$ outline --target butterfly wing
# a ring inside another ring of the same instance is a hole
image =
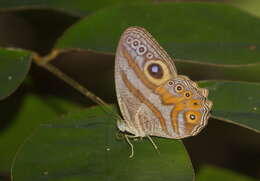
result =
[[[119,105],[125,120],[118,122],[118,126],[121,131],[126,131],[138,136],[143,137],[149,135],[171,138],[182,138],[197,134],[207,123],[212,104],[207,98],[209,92],[205,89],[199,88],[196,83],[192,81],[187,77],[182,75],[178,75],[172,60],[147,31],[142,28],[136,27],[129,27],[123,34],[121,38],[116,52],[115,71],[115,78],[116,88]]]
[[[130,27],[122,35],[116,52],[115,69],[115,79],[118,102],[124,118],[124,122],[119,122],[118,126],[120,130],[125,131],[125,130],[138,136],[146,136],[150,131],[146,128],[151,127],[157,127],[167,132],[167,122],[162,114],[160,109],[158,109],[156,105],[161,105],[160,100],[158,95],[153,92],[162,85],[169,79],[177,77],[177,72],[172,60],[168,55],[159,45],[151,35],[145,29],[138,27]],[[154,116],[154,119],[144,118],[144,112],[145,110],[149,112],[148,114]],[[149,125],[145,128],[145,124],[154,124],[153,126]]]

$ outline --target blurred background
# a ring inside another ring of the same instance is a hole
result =
[[[0,47],[15,47],[34,51],[43,56],[48,54],[54,46],[56,42],[68,28],[93,12],[85,13],[72,11],[72,12],[61,9],[51,8],[44,6],[42,2],[37,6],[31,5],[35,2],[30,1],[0,0]],[[238,126],[214,119],[210,119],[207,128],[202,131],[198,136],[184,139],[184,143],[189,153],[196,172],[205,165],[213,165],[229,169],[260,181],[260,135],[255,132],[249,130]],[[89,89],[109,103],[116,104],[115,90],[113,76],[114,58],[113,54],[82,50],[70,50],[62,53],[55,58],[52,62],[57,67]],[[95,104],[87,99],[75,90],[39,66],[32,64],[29,73],[24,82],[16,91],[13,95],[0,102],[0,137],[12,127],[15,123],[16,115],[27,95],[37,95],[43,98],[50,97],[59,97],[67,101],[77,104],[82,109]],[[202,2],[224,4],[236,7],[257,18],[260,18],[260,0],[160,0],[156,0],[152,3],[162,3],[171,2],[176,3],[189,2],[200,3]],[[17,142],[15,133],[9,143],[4,141],[5,145],[1,144],[1,137],[0,141],[0,172],[0,179],[5,180],[10,180],[10,173],[7,162],[4,158],[1,166],[1,157],[5,157],[5,153],[1,156],[1,152],[4,152],[5,147],[16,148]],[[176,65],[180,73],[189,75],[192,80],[204,80],[209,78],[197,71],[188,74],[190,68],[177,62]],[[46,103],[60,114],[66,113],[66,111],[55,105],[55,101]],[[221,74],[213,76],[209,75],[210,79],[223,78]],[[27,124],[21,124],[20,129],[26,129]],[[88,1],[90,7],[92,1]],[[16,7],[17,3],[22,5]],[[253,49],[257,47],[250,47]]]

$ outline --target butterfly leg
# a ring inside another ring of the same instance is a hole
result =
[[[124,138],[124,133],[123,133],[119,131],[117,131],[116,135],[116,139],[119,140],[123,140]]]
[[[125,134],[124,134],[127,142],[129,145],[131,149],[131,153],[129,157],[130,158],[132,158],[134,155],[134,147],[132,143],[131,143],[129,139],[129,135]]]
[[[148,135],[147,137],[154,147],[156,151],[160,154],[160,152],[157,146],[151,137]]]

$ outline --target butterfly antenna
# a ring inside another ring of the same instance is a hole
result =
[[[130,158],[132,158],[134,155],[134,147],[132,143],[131,143],[127,134],[124,134],[125,137],[127,142],[129,145],[131,149],[131,153],[129,157]]]
[[[49,71],[71,86],[76,89],[85,96],[89,98],[94,102],[101,106],[101,109],[109,115],[113,117],[114,119],[118,120],[122,120],[121,116],[112,109],[111,106],[104,101],[93,93],[84,87],[79,83],[73,79],[51,64],[47,62],[45,63],[38,63],[41,61],[37,60],[35,62],[39,65],[43,67]],[[35,56],[34,56],[34,58],[39,58]]]
[[[147,137],[154,147],[155,149],[158,153],[159,155],[160,153],[160,152],[157,146],[151,137],[148,135]]]

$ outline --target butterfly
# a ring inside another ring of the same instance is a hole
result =
[[[121,37],[117,48],[115,62],[115,83],[118,102],[123,118],[117,121],[117,126],[121,132],[126,132],[131,134],[135,137],[147,137],[154,136],[175,139],[179,139],[196,135],[206,126],[210,111],[212,106],[212,102],[208,100],[208,90],[204,88],[199,88],[197,84],[186,76],[182,75],[178,75],[174,62],[162,47],[156,41],[149,32],[140,27],[129,27],[123,33]]]

